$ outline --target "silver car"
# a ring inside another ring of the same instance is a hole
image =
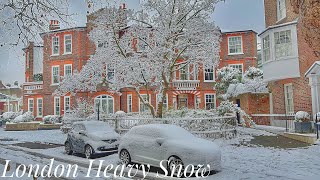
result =
[[[65,142],[65,150],[66,154],[70,155],[74,153],[78,153],[85,154],[86,158],[91,158],[97,154],[102,154],[107,153],[105,154],[116,153],[118,150],[119,140],[120,136],[107,123],[100,121],[81,121],[73,124],[71,130],[68,134],[67,139]]]
[[[174,125],[160,124],[152,124],[148,125],[143,125],[134,127],[125,134],[121,139],[119,146],[119,157],[123,164],[135,163],[146,164],[157,167],[161,167],[160,163],[166,168],[169,173],[175,174],[177,169],[172,168],[181,165],[183,169],[189,165],[193,165],[195,169],[200,169],[199,165],[206,167],[210,166],[210,171],[219,171],[221,162],[221,153],[217,145],[210,141],[196,137],[183,128]]]

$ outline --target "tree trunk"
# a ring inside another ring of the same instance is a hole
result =
[[[163,102],[165,97],[166,99],[166,95],[168,91],[169,87],[169,83],[168,83],[164,74],[165,73],[162,73],[162,77],[164,84],[163,82],[164,88],[162,92],[162,99],[159,103],[158,101],[158,106],[157,113],[156,117],[161,118],[163,117]],[[168,101],[167,104],[168,106]]]

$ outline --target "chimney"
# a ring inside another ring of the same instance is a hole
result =
[[[60,29],[60,25],[58,20],[50,20],[49,30],[52,31],[50,30],[55,30]]]
[[[119,9],[126,10],[126,8],[127,8],[125,3],[124,3],[120,5]]]

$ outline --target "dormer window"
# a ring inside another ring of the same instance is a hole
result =
[[[53,38],[52,36],[52,55],[59,55],[59,37],[58,36],[54,36]]]
[[[277,0],[277,20],[279,21],[286,17],[286,0]]]

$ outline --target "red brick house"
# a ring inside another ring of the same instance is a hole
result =
[[[149,111],[147,107],[142,103],[134,91],[124,88],[121,91],[121,96],[116,93],[112,93],[107,86],[102,85],[97,88],[97,92],[77,93],[75,97],[70,95],[62,96],[53,96],[53,93],[59,85],[60,77],[72,74],[75,70],[80,71],[83,65],[85,65],[90,55],[94,53],[95,46],[89,41],[88,34],[92,27],[90,22],[92,17],[89,14],[88,19],[87,27],[82,27],[63,29],[59,29],[57,23],[50,32],[40,33],[43,40],[43,81],[34,82],[36,81],[30,78],[30,74],[34,74],[31,69],[26,68],[26,81],[24,88],[25,109],[33,111],[35,116],[40,117],[47,115],[62,115],[76,103],[76,99],[80,97],[87,98],[96,104],[99,102],[101,110],[108,113],[113,113],[119,110],[127,112],[140,112]],[[172,82],[172,87],[168,92],[164,104],[164,108],[194,108],[209,109],[216,108],[217,104],[216,92],[214,88],[215,78],[216,73],[214,69],[203,69],[201,65],[190,65],[184,69],[176,72],[175,78]],[[220,66],[232,66],[239,69],[243,72],[250,66],[256,66],[257,62],[257,57],[256,32],[250,30],[245,31],[229,32],[222,33],[221,54],[221,62]],[[26,57],[30,63],[34,62],[32,55],[28,55],[34,47],[32,43],[25,49]],[[151,96],[150,101],[155,108],[157,104],[157,93],[149,92]],[[140,94],[146,94],[146,91],[141,90]]]
[[[264,72],[264,78],[268,85],[271,92],[270,97],[270,108],[271,114],[292,114],[298,111],[304,111],[312,113],[312,106],[311,89],[308,83],[308,79],[305,74],[311,65],[317,60],[313,52],[306,42],[302,34],[301,29],[302,25],[298,18],[298,14],[295,14],[289,0],[264,0],[266,29],[259,35],[262,43],[262,69]],[[318,111],[314,110],[313,114]]]

